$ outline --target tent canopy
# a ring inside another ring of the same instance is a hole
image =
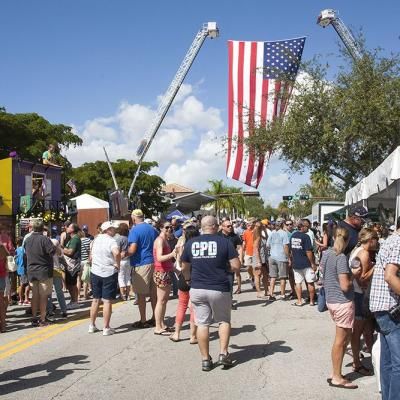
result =
[[[109,203],[94,196],[87,194],[83,194],[81,195],[71,199],[76,201],[76,205],[78,210],[85,209],[109,209]]]
[[[400,209],[400,146],[398,146],[377,168],[366,177],[361,180],[358,184],[346,192],[345,206],[359,203],[375,208],[380,207],[388,208],[396,210],[396,219],[399,215]]]
[[[181,220],[185,220],[189,219],[189,217],[185,215],[180,211],[177,209],[167,215],[166,218],[168,220],[173,219],[171,218],[176,217]]]

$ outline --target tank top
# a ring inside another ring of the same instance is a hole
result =
[[[153,248],[154,264],[154,270],[160,272],[169,272],[173,270],[173,260],[171,259],[161,262],[157,260],[156,251],[155,247]],[[162,255],[165,255],[171,253],[171,249],[168,243],[164,239],[163,242]]]
[[[357,257],[358,253],[363,249],[361,246],[357,248],[350,254],[349,261],[349,265],[351,268],[351,263],[354,258]],[[355,278],[353,281],[354,292],[362,294],[363,292],[363,290]]]

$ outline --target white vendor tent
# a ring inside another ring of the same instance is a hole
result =
[[[400,145],[372,172],[368,176],[364,178],[356,185],[346,192],[345,205],[361,204],[370,208],[374,208],[378,210],[383,209],[390,209],[395,211],[396,221],[400,214]]]
[[[109,207],[109,203],[96,197],[89,194],[83,194],[81,195],[71,199],[76,201],[76,205],[78,210],[85,209],[104,209],[104,208],[108,209]]]

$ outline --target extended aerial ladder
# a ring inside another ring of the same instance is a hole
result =
[[[138,158],[137,163],[137,169],[133,178],[128,194],[128,199],[130,199],[135,184],[140,172],[141,165],[146,154],[149,149],[154,138],[174,99],[202,45],[207,37],[214,38],[218,37],[219,31],[216,22],[208,22],[202,26],[196,35],[177,72],[168,89],[164,95],[160,103],[155,117],[150,127],[145,139],[142,140],[137,150],[136,154]]]
[[[362,53],[359,45],[352,34],[350,30],[343,22],[339,17],[337,11],[330,9],[326,9],[321,11],[320,15],[318,16],[317,23],[324,28],[328,26],[328,25],[332,25],[341,39],[343,43],[355,61],[359,61],[362,57]]]

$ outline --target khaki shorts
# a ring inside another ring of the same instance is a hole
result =
[[[300,284],[304,281],[307,283],[311,283],[315,282],[315,273],[312,268],[308,267],[309,268],[299,269],[294,269],[294,276],[295,282],[296,284]]]
[[[244,258],[244,266],[248,267],[252,267],[253,263],[253,256],[245,255]]]
[[[132,284],[134,292],[140,295],[150,295],[151,290],[154,286],[153,273],[154,275],[154,264],[149,264],[137,267],[134,267],[132,271]]]
[[[41,281],[35,280],[31,282],[30,283],[31,288],[32,292],[32,296],[40,297],[49,295],[52,293],[53,279],[54,278],[51,278]]]

